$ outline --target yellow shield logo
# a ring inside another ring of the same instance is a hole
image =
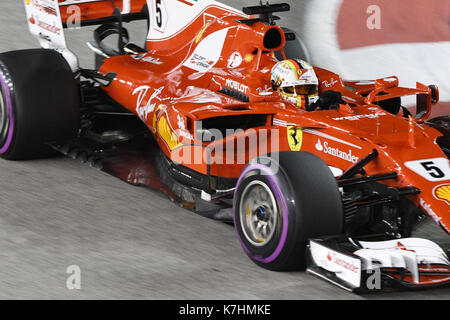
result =
[[[444,185],[437,187],[434,191],[435,197],[439,199],[440,200],[444,201],[448,204],[450,205],[450,185]]]
[[[161,117],[158,123],[158,132],[160,136],[166,143],[170,151],[182,145],[179,141],[177,136],[172,130],[168,123],[168,122],[164,116],[162,117]]]
[[[302,140],[303,136],[301,127],[289,126],[287,128],[287,137],[289,145],[291,151],[300,151],[302,144]]]

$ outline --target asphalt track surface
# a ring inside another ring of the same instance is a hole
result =
[[[303,272],[277,273],[264,270],[253,264],[243,252],[232,226],[206,219],[180,208],[158,192],[130,185],[77,161],[60,157],[46,160],[19,162],[0,161],[0,299],[385,299],[450,299],[450,289],[414,292],[393,292],[360,296],[342,290]],[[18,0],[1,0],[0,5],[0,52],[37,47],[37,43],[27,32],[23,2]],[[91,28],[84,31],[70,31],[68,37],[69,45],[80,53],[83,66],[92,65],[93,57],[84,43],[91,40]],[[416,235],[431,238],[441,244],[448,243],[448,237],[432,223],[426,223]],[[67,269],[71,264],[81,267],[81,290],[66,289]],[[136,41],[144,39],[146,25],[136,24],[129,28]],[[284,16],[286,25],[295,27],[298,4],[292,13]],[[228,4],[238,7],[256,2],[228,0]]]

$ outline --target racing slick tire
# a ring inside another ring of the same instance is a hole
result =
[[[80,89],[68,64],[61,54],[53,50],[41,49],[32,49],[0,53],[0,157],[9,160],[21,160],[46,157],[55,153],[46,143],[67,140],[77,135],[80,124]]]
[[[308,239],[321,236],[341,234],[343,230],[343,211],[341,197],[336,180],[327,165],[318,156],[305,152],[281,152],[266,156],[260,157],[251,162],[243,171],[236,185],[233,208],[235,228],[242,246],[247,255],[258,265],[270,270],[277,271],[300,270],[306,267],[306,248]]]

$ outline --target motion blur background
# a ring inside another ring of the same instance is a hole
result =
[[[297,26],[309,48],[313,63],[335,71],[347,80],[371,79],[394,75],[400,77],[400,85],[414,87],[418,81],[428,85],[436,84],[440,87],[441,103],[434,109],[433,116],[450,114],[450,2],[446,0],[432,0],[428,1],[416,0],[334,0],[321,1],[308,0],[304,1],[293,1],[300,16]]]
[[[380,299],[405,299],[450,298],[450,289],[415,292],[398,292],[360,296],[351,294],[302,272],[276,273],[257,268],[245,255],[231,226],[202,218],[180,208],[158,193],[146,189],[134,187],[78,162],[63,158],[26,162],[0,162],[0,299],[14,298],[75,299],[85,298],[210,299]],[[281,14],[281,25],[294,29],[302,36],[309,50],[312,64],[333,70],[347,79],[371,79],[394,75],[399,76],[401,85],[415,86],[415,80],[440,86],[442,103],[436,109],[434,114],[449,114],[450,100],[450,9],[449,0],[289,0],[293,11]],[[23,0],[0,0],[0,52],[38,47],[37,41],[28,33]],[[93,26],[82,30],[67,30],[68,45],[79,55],[82,67],[93,67],[94,56],[85,43],[92,40]],[[426,222],[416,235],[434,240],[448,247],[448,237],[432,222]],[[82,273],[82,289],[70,291],[66,287],[68,265],[79,265]],[[146,35],[145,21],[127,25],[134,43],[143,43]],[[222,2],[237,8],[259,4],[257,0],[223,0]]]
[[[446,0],[320,0],[287,0],[291,5],[291,12],[279,14],[283,19],[280,24],[298,31],[306,44],[311,56],[311,63],[334,71],[347,80],[367,80],[395,75],[399,77],[401,85],[415,87],[415,82],[419,81],[425,84],[436,84],[440,87],[441,101],[439,107],[434,109],[433,116],[450,113],[450,2]],[[28,33],[22,0],[3,0],[0,5],[2,8],[0,22],[3,31],[0,46],[4,50],[34,47],[37,43]],[[92,54],[84,43],[92,40],[92,27],[81,30],[70,30],[66,32],[70,47],[80,54],[80,58],[82,66],[93,66]],[[132,41],[143,43],[146,35],[146,26],[144,22],[137,22],[128,27],[132,36]],[[258,4],[259,0],[225,0],[221,2],[237,8]]]

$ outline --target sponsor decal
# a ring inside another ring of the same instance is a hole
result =
[[[39,20],[37,20],[37,26],[45,30],[55,34],[58,35],[62,34],[61,33],[61,28],[58,27],[54,25],[51,25],[43,21]]]
[[[210,60],[207,58],[198,54],[194,53],[190,60],[190,64],[200,71],[203,70],[207,70],[215,63],[211,60]]]
[[[48,14],[50,15],[57,16],[57,12],[55,8],[47,6],[42,6],[42,10]]]
[[[159,119],[158,126],[158,132],[160,136],[165,142],[170,150],[172,150],[181,145],[181,144],[178,139],[178,138],[172,130],[165,116],[163,116]]]
[[[256,91],[257,91],[259,95],[264,96],[271,95],[273,94],[273,90],[271,86],[265,85],[265,87],[264,88],[260,88],[262,87],[256,89]]]
[[[183,65],[198,72],[206,72],[212,68],[219,60],[221,58],[221,54],[223,47],[229,28],[225,28],[208,35],[201,41],[199,43],[192,54],[188,58]]]
[[[225,85],[227,87],[243,93],[245,94],[248,92],[249,88],[249,87],[236,81],[231,79],[227,79]]]
[[[333,147],[329,146],[329,142],[324,140],[323,144],[320,139],[318,139],[315,146],[316,150],[335,157],[339,158],[348,162],[355,163],[359,162],[359,157],[353,155],[352,153],[353,153],[351,149],[348,150],[348,152],[342,150],[337,147]]]
[[[137,88],[133,91],[132,95],[134,95],[138,94],[137,102],[136,111],[140,119],[145,122],[147,121],[148,114],[154,111],[155,107],[156,107],[156,103],[153,103],[153,100],[158,97],[163,90],[164,86],[159,88],[155,90],[151,96],[148,99],[147,103],[143,103],[146,97],[148,92],[151,88],[147,86],[142,86]]]
[[[150,63],[159,65],[163,64],[163,62],[159,60],[161,59],[159,58],[155,58],[151,56],[147,56],[143,58],[142,57],[141,61]]]
[[[430,205],[421,198],[420,199],[420,204],[422,207],[426,212],[435,222],[439,224],[442,219],[432,210],[431,205]]]
[[[317,243],[314,241],[310,241],[310,251],[313,262],[319,266],[335,274],[337,278],[341,279],[355,287],[360,287],[361,283],[362,259],[355,256],[352,257],[333,250]]]
[[[317,151],[322,152],[324,148],[323,147],[321,142],[320,139],[318,139],[316,144],[315,147]]]
[[[59,12],[58,1],[56,0],[27,0],[25,6],[30,33],[35,36],[43,47],[57,49],[65,49],[66,47],[62,23]]]
[[[441,185],[434,188],[433,193],[436,199],[444,201],[449,205],[450,205],[450,184],[444,184],[446,185]]]
[[[328,88],[332,87],[339,82],[333,78],[331,78],[329,83],[327,80],[326,80],[322,82],[323,85]]]
[[[362,119],[375,119],[387,115],[387,113],[381,111],[377,111],[374,113],[368,114],[364,114],[349,116],[340,117],[332,118],[332,120],[338,121],[345,120],[356,121]]]
[[[292,70],[296,70],[295,66],[289,68],[289,64],[293,64],[291,62],[287,61],[284,62],[276,64],[272,71],[272,76],[273,76],[277,77],[276,82],[280,84],[284,81],[292,74]],[[296,74],[297,79],[294,80],[298,80],[298,78]]]
[[[345,261],[337,256],[336,253],[332,252],[329,252],[327,255],[327,260],[330,262],[340,266],[355,273],[358,273],[359,271],[359,267],[352,264],[352,263]]]
[[[146,56],[146,54],[140,54],[138,55],[133,55],[132,58],[136,60],[138,60],[142,62],[146,62],[158,65],[160,65],[164,63],[159,59],[161,58],[155,58],[151,56]]]
[[[27,0],[26,3],[28,5],[31,3],[38,11],[43,12],[49,15],[51,15],[57,17],[58,15],[58,13],[55,7],[55,5],[52,1],[40,0]]]
[[[239,67],[242,63],[243,62],[243,58],[241,54],[237,51],[232,53],[228,60],[228,65],[227,65],[230,69]]]
[[[287,137],[289,146],[292,152],[293,151],[300,151],[302,145],[303,135],[302,129],[301,127],[293,126],[288,126],[287,129]]]

